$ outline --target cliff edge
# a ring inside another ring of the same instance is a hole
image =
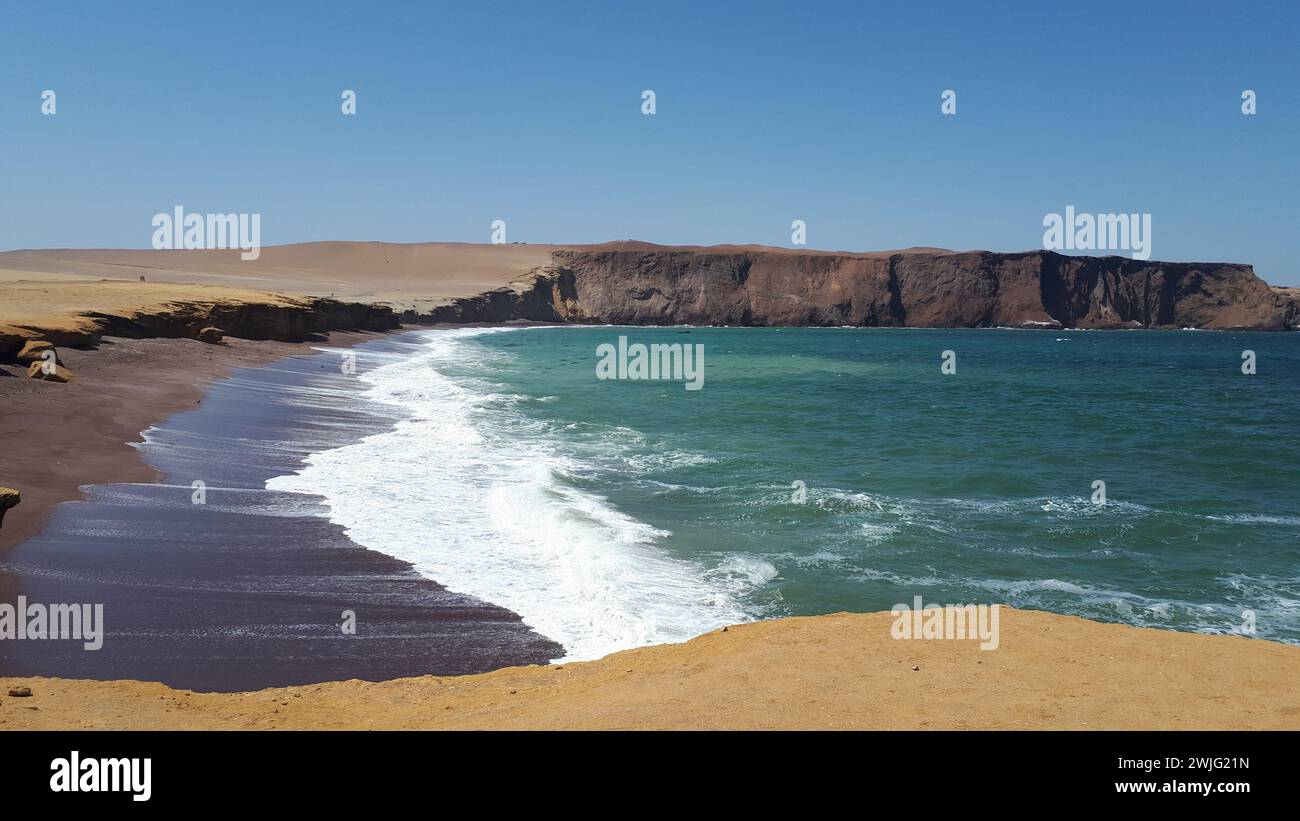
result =
[[[1146,262],[1120,257],[1074,257],[1043,251],[1016,253],[919,251],[884,254],[840,254],[763,249],[753,250],[642,248],[561,249],[552,253],[552,264],[482,296],[455,300],[427,317],[404,315],[404,321],[580,321],[636,325],[851,326],[912,327],[1181,328],[1228,330],[1292,330],[1299,324],[1296,289],[1270,288],[1247,264]]]

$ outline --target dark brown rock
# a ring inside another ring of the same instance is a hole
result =
[[[199,331],[196,337],[199,341],[210,344],[222,344],[224,336],[224,332],[219,328],[209,326],[204,328]]]
[[[644,246],[636,248],[564,249],[553,254],[553,263],[508,287],[454,302],[423,315],[407,311],[402,318],[408,322],[580,321],[648,325],[703,324],[714,325],[1107,328],[1182,328],[1284,330],[1297,327],[1296,295],[1267,286],[1246,264],[1142,262],[1121,257],[1072,257],[1044,251],[1017,253],[915,251],[875,254],[843,254],[762,249],[679,249]]]
[[[0,526],[2,526],[4,516],[6,511],[18,505],[21,501],[21,495],[19,491],[8,487],[0,487]]]

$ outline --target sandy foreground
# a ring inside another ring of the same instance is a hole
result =
[[[984,652],[974,640],[907,641],[890,638],[890,613],[846,614],[758,622],[713,632],[686,643],[628,650],[593,662],[512,668],[473,676],[407,678],[378,683],[351,681],[232,694],[206,694],[173,690],[157,683],[77,681],[41,678],[0,680],[5,687],[30,686],[31,698],[0,697],[0,729],[1079,729],[1292,729],[1300,727],[1300,648],[1238,637],[1205,636],[1097,623],[1072,617],[1003,608],[1000,647]]]

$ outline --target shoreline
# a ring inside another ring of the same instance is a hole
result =
[[[206,373],[201,405],[184,410],[195,382],[159,382],[179,390],[178,408],[144,428],[145,447],[122,446],[105,457],[122,455],[93,478],[80,471],[76,498],[29,514],[49,513],[38,533],[2,556],[9,600],[21,591],[32,602],[95,602],[108,612],[114,640],[97,653],[84,653],[64,642],[20,642],[8,652],[0,668],[7,675],[41,674],[102,679],[143,678],[206,691],[238,691],[349,678],[384,679],[423,674],[464,674],[555,658],[561,649],[523,624],[519,616],[506,608],[454,592],[414,571],[410,563],[356,543],[322,513],[320,496],[276,492],[265,487],[267,479],[299,470],[302,457],[382,431],[391,421],[386,414],[325,398],[355,391],[355,377],[341,371],[336,353],[275,345]],[[337,337],[355,350],[356,373],[404,352],[401,335]],[[186,356],[164,356],[155,365],[193,374]],[[152,350],[191,351],[201,343],[180,341]],[[346,613],[354,613],[356,642],[339,626]],[[191,480],[203,480],[205,499],[192,501]],[[49,391],[78,386],[31,382]],[[108,438],[99,430],[89,444],[103,444]]]
[[[5,460],[0,465],[0,484],[21,491],[22,502],[5,513],[0,529],[0,555],[39,533],[57,503],[82,499],[82,485],[132,482],[157,483],[161,474],[145,463],[135,445],[142,442],[142,433],[170,416],[199,404],[213,384],[241,368],[263,366],[287,357],[312,355],[314,345],[349,348],[371,340],[393,338],[414,331],[453,327],[526,327],[558,324],[514,321],[510,322],[401,326],[385,331],[334,330],[303,341],[259,340],[229,337],[219,346],[184,338],[168,337],[131,338],[103,336],[96,348],[57,347],[59,359],[75,376],[69,384],[55,385],[26,378],[26,367],[0,361],[0,399],[5,413],[0,417],[0,441],[5,441]],[[0,573],[0,593],[7,589]]]
[[[0,419],[0,438],[5,441],[6,453],[0,485],[13,486],[23,494],[22,503],[6,512],[0,531],[0,555],[39,533],[57,503],[82,499],[82,485],[128,482],[157,483],[161,474],[145,463],[133,445],[142,442],[141,433],[175,413],[199,404],[211,385],[239,368],[264,365],[284,357],[309,354],[313,345],[348,347],[385,335],[373,332],[335,331],[309,342],[227,339],[225,345],[215,346],[193,340],[164,338],[129,339],[106,336],[98,349],[59,348],[59,357],[76,376],[71,384],[57,385],[26,379],[23,367],[0,364],[0,399],[6,411]]]

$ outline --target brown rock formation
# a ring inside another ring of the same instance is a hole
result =
[[[313,334],[333,330],[387,330],[397,327],[398,322],[390,307],[357,303],[345,303],[326,298],[286,297],[277,302],[191,302],[173,303],[164,307],[119,314],[89,312],[84,315],[95,321],[101,334],[134,338],[158,337],[175,338],[196,338],[206,327],[221,328],[224,335],[256,340],[305,341]]]
[[[43,361],[45,357],[45,352],[48,351],[55,353],[55,361],[58,363],[57,352],[53,344],[47,341],[41,340],[34,340],[26,342],[17,355],[16,360],[22,364],[29,364],[35,362]]]
[[[1300,288],[1290,287],[1272,286],[1276,307],[1284,313],[1288,329],[1300,329]]]
[[[19,491],[6,487],[0,487],[0,526],[2,526],[5,512],[20,503],[21,497]]]
[[[61,365],[53,364],[48,365],[43,361],[35,361],[29,364],[28,373],[28,378],[64,384],[72,381],[74,375]]]
[[[480,296],[456,299],[427,313],[403,312],[403,322],[577,321],[654,325],[685,324],[780,326],[1040,327],[1099,328],[1180,328],[1284,330],[1300,327],[1296,289],[1269,288],[1246,264],[1141,262],[1120,257],[1071,257],[1045,251],[1005,254],[978,251],[957,253],[933,249],[861,254],[793,251],[758,247],[673,248],[623,242],[609,246],[555,250],[550,264]]]
[[[225,332],[218,328],[209,326],[204,328],[199,331],[196,338],[200,341],[210,344],[222,344]]]
[[[576,318],[627,324],[831,325],[941,327],[976,327],[1181,328],[1283,330],[1296,327],[1295,299],[1276,293],[1246,265],[1146,262],[1117,257],[1071,257],[1043,251],[1009,254],[982,252],[903,252],[886,255],[803,253],[761,250],[738,252],[664,250],[567,250],[554,253],[555,266],[540,274],[534,300],[497,298],[483,304],[454,306],[479,319],[501,319],[500,309],[509,308],[529,319]],[[548,312],[532,303],[545,300],[546,293],[565,293],[563,307]]]
[[[0,361],[13,361],[24,352],[55,345],[76,348],[94,348],[104,335],[138,338],[196,338],[207,329],[216,329],[224,336],[248,339],[299,342],[332,330],[384,331],[398,327],[398,319],[391,307],[316,297],[295,296],[191,285],[147,286],[117,282],[77,283],[50,285],[17,282],[4,284],[0,304]]]
[[[628,241],[586,246],[504,246],[465,244],[316,243],[268,248],[257,263],[240,263],[238,254],[198,251],[57,251],[0,253],[0,359],[10,359],[30,338],[76,348],[94,345],[100,334],[194,338],[206,327],[222,328],[226,337],[299,341],[324,330],[379,330],[396,327],[399,317],[406,322],[588,321],[639,324],[831,325],[962,327],[1196,328],[1281,330],[1300,328],[1299,289],[1270,288],[1245,264],[1144,262],[1121,257],[1063,256],[1046,250],[1006,254],[924,248],[864,253],[825,252],[756,246],[664,246]],[[87,281],[95,273],[133,273],[150,270],[149,284],[118,280]],[[288,290],[332,296],[292,296],[229,286],[250,281],[276,292]],[[379,305],[335,300],[335,292]],[[178,281],[154,284],[160,276]]]
[[[447,305],[435,308],[430,313],[402,312],[402,322],[428,324],[442,322],[496,322],[520,319],[547,322],[587,321],[596,319],[579,302],[575,288],[573,271],[552,266],[546,266],[513,281],[509,285],[472,297],[454,299]]]

